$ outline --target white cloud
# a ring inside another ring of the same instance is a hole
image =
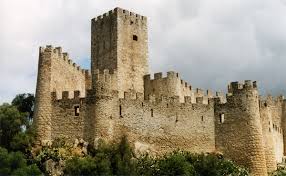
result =
[[[188,0],[172,1],[154,0],[150,1],[114,0],[80,0],[28,0],[24,1],[18,0],[0,0],[0,76],[2,83],[0,90],[0,102],[9,101],[18,93],[31,92],[35,90],[38,53],[38,47],[42,45],[51,44],[55,46],[62,46],[64,50],[68,52],[75,61],[82,63],[90,56],[90,19],[108,11],[118,6],[128,9],[148,17],[149,24],[150,58],[151,71],[166,71],[172,69],[180,72],[184,79],[196,87],[210,88],[214,90],[224,89],[229,81],[252,79],[258,80],[262,92],[272,92],[277,93],[285,91],[286,81],[284,68],[286,52],[286,10],[285,1],[270,0]]]

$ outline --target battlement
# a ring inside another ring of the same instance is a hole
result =
[[[175,79],[180,80],[181,85],[186,88],[189,88],[191,91],[192,87],[189,85],[187,85],[189,84],[180,78],[178,73],[173,71],[170,71],[166,73],[168,74],[164,77],[162,72],[154,73],[153,77],[152,79],[150,74],[146,75],[144,75],[144,81],[162,80],[167,79]]]
[[[259,103],[260,107],[278,106],[282,106],[281,105],[285,100],[283,95],[275,96],[267,95],[269,96],[263,97],[259,97]]]
[[[62,52],[62,47],[53,47],[52,45],[48,45],[45,47],[41,47],[39,48],[40,54],[43,54],[48,53],[52,60],[53,59],[58,59],[58,60],[66,62],[67,64],[68,65],[72,67],[80,73],[85,74],[89,74],[90,76],[89,70],[83,69],[78,65],[70,59],[69,54],[66,52]]]
[[[236,82],[231,82],[228,86],[228,92],[231,93],[235,93],[241,91],[239,90],[250,89],[257,89],[257,83],[256,81],[246,80],[245,79],[244,83]]]
[[[122,16],[123,14],[126,18],[128,17],[132,19],[136,19],[137,21],[141,20],[139,21],[146,22],[147,20],[147,18],[146,17],[130,11],[129,11],[118,7],[114,9],[109,11],[109,12],[103,14],[92,19],[92,22],[104,22],[106,18],[109,18],[111,16],[120,15]]]
[[[112,70],[106,69],[102,70],[96,69],[94,72],[95,77],[95,81],[97,82],[101,82],[110,83],[115,80],[117,76],[117,72],[116,70]]]
[[[78,90],[74,90],[76,91],[65,91],[61,92],[61,94],[56,93],[58,92],[51,92],[51,96],[53,101],[60,100],[78,100],[84,98],[86,98],[81,96],[81,92]]]

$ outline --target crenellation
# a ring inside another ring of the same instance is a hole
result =
[[[63,54],[62,52],[63,59],[69,61],[69,54],[65,52]]]
[[[70,98],[69,95],[69,91],[63,91],[62,94],[62,99],[65,100]]]
[[[80,92],[81,91],[77,90],[75,91],[74,92],[74,99],[76,99],[80,98]]]
[[[213,92],[211,90],[207,90],[206,93],[207,97],[213,97]]]
[[[162,72],[158,72],[160,73],[155,73],[154,75],[154,79],[161,79],[162,77]]]
[[[167,78],[179,77],[179,74],[173,71],[168,71],[167,74]]]
[[[203,104],[204,97],[196,97],[196,103],[199,104]]]

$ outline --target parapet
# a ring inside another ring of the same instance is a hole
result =
[[[131,12],[127,10],[117,7],[115,9],[111,10],[107,13],[102,14],[104,15],[97,16],[97,17],[92,19],[92,22],[96,23],[100,22],[101,23],[103,22],[104,24],[105,19],[110,17],[111,16],[116,16],[117,14],[117,16],[121,15],[119,16],[124,16],[126,18],[136,19],[137,23],[138,21],[145,22],[147,21],[147,18],[146,17],[133,12]]]
[[[84,98],[86,97],[81,97],[81,92],[78,90],[74,90],[76,91],[65,91],[61,92],[61,98],[60,95],[56,92],[51,92],[51,96],[53,101],[60,100],[79,100],[80,98]]]
[[[67,65],[73,68],[78,71],[78,72],[82,74],[86,74],[86,72],[90,72],[89,71],[85,69],[80,69],[82,68],[75,63],[69,58],[69,54],[67,52],[63,52],[62,49],[62,47],[53,47],[52,45],[48,45],[45,47],[40,47],[39,49],[40,55],[43,54],[48,54],[51,60],[52,59],[60,61],[64,61]]]
[[[94,72],[94,74],[95,78],[94,78],[96,82],[106,83],[110,83],[110,82],[114,81],[114,80],[117,76],[117,71],[115,70],[103,69],[105,70],[96,69]]]
[[[283,95],[281,95],[274,97],[270,95],[265,96],[267,97],[259,97],[259,101],[260,107],[278,106],[282,106],[281,105],[284,101],[285,100]]]
[[[244,83],[236,82],[231,82],[228,87],[228,92],[233,94],[234,93],[239,92],[241,90],[247,89],[249,90],[253,89],[257,89],[257,85],[256,81],[246,80],[245,79]]]

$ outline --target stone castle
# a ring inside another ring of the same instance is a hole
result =
[[[181,79],[178,73],[171,71],[165,76],[161,73],[155,73],[153,77],[148,74],[148,47],[147,18],[120,8],[116,8],[109,12],[91,20],[91,70],[84,70],[71,61],[67,53],[63,52],[61,47],[55,47],[50,46],[40,47],[39,54],[38,75],[36,91],[36,99],[34,121],[37,133],[37,141],[43,145],[60,137],[64,137],[69,140],[83,139],[96,147],[100,140],[107,141],[119,140],[125,134],[137,153],[149,152],[154,155],[158,155],[178,149],[182,149],[192,152],[220,152],[235,162],[248,168],[252,174],[262,176],[276,169],[277,163],[281,162],[286,149],[285,140],[286,142],[285,103],[283,96],[275,98],[269,97],[263,99],[259,95],[256,83],[248,80],[243,83],[233,82],[228,85],[228,92],[226,96],[218,92],[214,94],[210,91],[205,92],[200,89],[195,89]]]

